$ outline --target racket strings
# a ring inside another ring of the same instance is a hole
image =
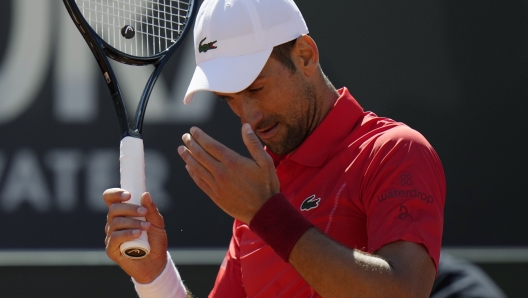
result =
[[[177,14],[169,12],[165,12],[161,10],[153,10],[156,12],[166,14],[170,16],[175,16],[179,17],[188,13],[188,9],[184,9],[176,8],[175,10],[182,12]],[[150,7],[144,6],[132,5],[132,4],[129,6],[134,8],[134,11],[125,8],[118,10],[126,13],[132,13],[136,14],[137,13],[136,8],[139,8],[143,10],[151,9]],[[101,6],[102,10],[111,8],[113,9],[116,8],[107,4],[101,4]],[[87,7],[86,10],[91,10],[97,12],[101,11],[101,9],[98,9]],[[174,10],[174,8],[167,5],[161,5],[161,6],[169,8],[169,10]],[[107,11],[105,15],[112,15],[111,13]],[[175,1],[178,2],[180,1]]]
[[[113,23],[111,24],[102,20],[93,20],[87,19],[88,21],[92,21],[95,23],[104,25],[106,27],[111,27],[116,28],[120,30],[123,28],[118,25],[118,24]],[[154,24],[150,24],[144,21],[134,21],[138,24],[146,26],[152,26],[156,27],[160,29],[167,29],[167,27]],[[136,33],[141,33],[157,37],[171,40],[173,38],[167,38],[163,36],[153,34],[148,32],[144,32],[136,29]],[[118,15],[108,14],[108,16],[110,16],[118,18],[121,16]],[[171,30],[179,33],[178,34],[182,33],[179,29],[177,30]],[[186,25],[183,23],[175,23],[181,26]],[[102,28],[101,31],[104,35],[104,31]],[[93,10],[91,10],[95,12],[97,11]]]
[[[108,44],[120,51],[133,56],[144,57],[151,57],[167,49],[175,43],[187,22],[190,7],[189,0],[75,0],[81,12],[94,31]]]

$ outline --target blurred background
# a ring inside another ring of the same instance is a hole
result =
[[[528,183],[528,123],[528,0],[494,1],[489,0],[395,1],[384,0],[354,1],[335,0],[317,1],[297,1],[321,53],[322,68],[336,87],[346,86],[365,109],[403,122],[425,135],[442,159],[447,179],[447,196],[445,210],[444,251],[477,264],[511,297],[528,297]],[[96,63],[59,0],[0,0],[0,179],[0,297],[136,297],[130,278],[104,255],[104,229],[107,211],[101,196],[104,189],[119,186],[119,129],[112,102]],[[189,37],[164,70],[151,97],[144,126],[146,156],[147,186],[165,216],[171,252],[187,285],[199,297],[205,297],[212,287],[219,266],[230,240],[232,219],[215,206],[190,179],[176,150],[182,136],[192,125],[198,125],[215,138],[246,156],[240,135],[240,122],[225,103],[203,93],[187,107],[181,103],[194,68],[193,39]],[[130,106],[134,105],[151,69],[129,70],[128,66],[116,65],[118,78]]]

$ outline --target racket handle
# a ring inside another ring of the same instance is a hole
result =
[[[128,203],[140,205],[141,195],[146,191],[145,180],[145,167],[143,143],[142,139],[127,136],[121,140],[120,149],[120,164],[121,188],[127,191],[131,194],[131,199],[125,202]],[[123,256],[132,259],[140,259],[146,257],[150,251],[150,246],[148,242],[147,233],[143,230],[140,237],[134,240],[122,243],[120,247],[120,250]],[[133,217],[136,219],[145,221],[145,217]]]

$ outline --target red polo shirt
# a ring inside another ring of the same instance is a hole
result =
[[[281,186],[281,191],[296,208],[319,229],[333,239],[350,248],[374,253],[385,244],[399,240],[419,243],[425,246],[434,262],[438,266],[441,243],[445,194],[445,180],[441,163],[435,151],[422,135],[404,124],[364,111],[349,93],[347,88],[338,90],[341,95],[326,117],[305,141],[291,155],[279,156],[269,152],[273,158]],[[279,258],[270,247],[251,231],[245,223],[235,220],[231,242],[210,297],[319,297],[291,266]]]

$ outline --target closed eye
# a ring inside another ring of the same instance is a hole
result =
[[[259,87],[261,88],[256,88],[248,89],[248,92],[252,94],[258,93],[260,91],[265,87]]]
[[[217,95],[217,97],[220,101],[227,102],[229,98],[226,96],[221,96]]]

